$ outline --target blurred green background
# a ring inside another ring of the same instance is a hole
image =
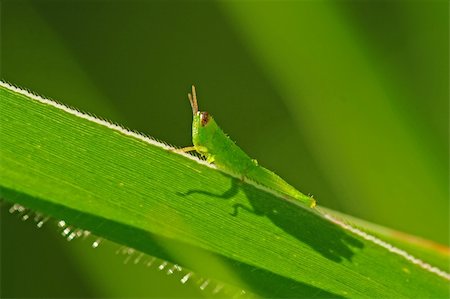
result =
[[[305,193],[314,195],[319,204],[364,219],[444,244],[449,246],[448,129],[449,98],[448,77],[448,1],[335,1],[38,1],[2,0],[1,5],[1,76],[3,80],[178,146],[190,145],[191,110],[186,95],[192,83],[196,84],[201,108],[212,113],[225,132],[261,164],[274,171]],[[179,281],[154,271],[122,264],[122,259],[114,254],[117,245],[103,245],[102,251],[92,250],[87,242],[67,243],[52,225],[39,231],[31,224],[9,215],[4,204],[1,216],[1,297],[139,297],[158,296],[179,297],[200,296],[199,290],[180,285]]]

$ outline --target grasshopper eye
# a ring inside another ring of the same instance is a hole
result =
[[[208,122],[210,118],[210,116],[208,112],[201,112],[200,117],[202,127],[203,126],[205,126]]]

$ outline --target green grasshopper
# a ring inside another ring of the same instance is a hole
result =
[[[193,146],[183,148],[179,150],[184,152],[195,151],[206,158],[208,163],[214,163],[218,168],[232,173],[241,177],[242,181],[245,178],[252,180],[256,183],[280,193],[284,195],[298,200],[312,208],[317,204],[313,198],[300,192],[280,177],[271,171],[259,165],[255,159],[252,159],[240,148],[222,131],[213,118],[208,112],[199,111],[195,87],[192,85],[192,92],[188,96],[192,109],[193,115],[192,134]]]

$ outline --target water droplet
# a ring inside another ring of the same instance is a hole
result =
[[[185,275],[184,276],[180,281],[183,285],[184,284],[189,280],[192,275],[192,272],[190,272]]]
[[[140,253],[136,259],[134,260],[134,264],[138,264],[144,255],[143,253]]]
[[[83,233],[83,238],[85,239],[92,233],[90,231],[86,230],[84,230]]]
[[[117,256],[118,254],[122,253],[122,252],[125,247],[126,246],[120,246],[116,251]]]
[[[200,286],[200,288],[202,291],[205,290],[208,285],[209,285],[210,281],[209,279],[205,280]]]
[[[22,221],[26,221],[30,218],[30,214],[26,214],[21,217]]]
[[[22,213],[26,210],[25,207],[22,206],[18,204],[14,204],[11,208],[10,206],[9,213],[11,213],[12,214],[16,212],[16,211],[20,213]]]
[[[246,293],[246,291],[245,290],[241,290],[238,294],[240,296],[247,294]]]
[[[225,284],[221,284],[221,283],[217,285],[213,291],[213,294],[217,294],[218,293],[223,289],[224,285]]]
[[[58,227],[63,228],[67,225],[66,224],[64,220],[60,220],[58,223]]]
[[[246,294],[247,293],[243,290],[241,290],[239,291],[232,296],[232,298],[238,298]]]
[[[42,228],[44,224],[48,221],[49,217],[45,217],[45,218],[38,222],[36,225],[38,228]]]
[[[167,266],[168,262],[166,261],[165,261],[159,265],[158,268],[160,270],[162,270]]]
[[[126,248],[123,253],[123,254],[127,254],[128,256],[125,258],[124,263],[125,264],[127,264],[130,260],[134,254],[135,252],[135,250],[131,248]]]
[[[124,262],[122,263],[127,264],[131,258],[131,256],[127,256],[124,261]]]
[[[14,204],[14,205],[10,207],[9,212],[11,214],[15,213],[17,209],[18,204]]]
[[[173,265],[170,269],[168,269],[166,273],[167,275],[171,275],[172,274],[176,272],[174,271],[178,271],[178,272],[182,270],[182,268],[178,265],[177,264]]]
[[[149,267],[153,264],[156,259],[155,257],[152,257],[146,264],[147,267]]]
[[[42,214],[38,212],[36,212],[34,218],[32,219],[36,222],[40,222],[38,221],[42,218]]]
[[[61,235],[65,237],[70,233],[71,229],[71,227],[69,227],[65,228],[62,232]]]
[[[83,236],[83,230],[79,229],[78,228],[75,232],[77,238],[81,238],[79,237]]]
[[[69,233],[71,234],[66,238],[69,242],[75,238],[76,234],[75,232],[71,232],[73,233]]]
[[[102,240],[100,239],[98,239],[92,243],[92,248],[94,248],[94,249],[98,247],[100,244]]]
[[[128,253],[128,249],[130,248],[123,246],[121,252],[119,252],[123,255],[126,255]]]

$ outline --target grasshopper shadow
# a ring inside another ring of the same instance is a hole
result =
[[[363,243],[345,232],[343,229],[331,223],[315,213],[304,208],[266,193],[251,185],[242,183],[239,179],[231,178],[231,187],[222,194],[215,194],[201,190],[190,190],[183,194],[178,194],[184,196],[188,196],[192,194],[202,194],[217,198],[228,200],[235,196],[239,191],[243,191],[249,201],[249,205],[238,203],[233,205],[230,214],[235,217],[239,217],[239,214],[246,212],[253,213],[259,216],[269,218],[272,223],[301,242],[306,244],[324,257],[335,262],[339,263],[345,260],[351,261],[354,254],[354,249],[360,249],[364,247]]]

